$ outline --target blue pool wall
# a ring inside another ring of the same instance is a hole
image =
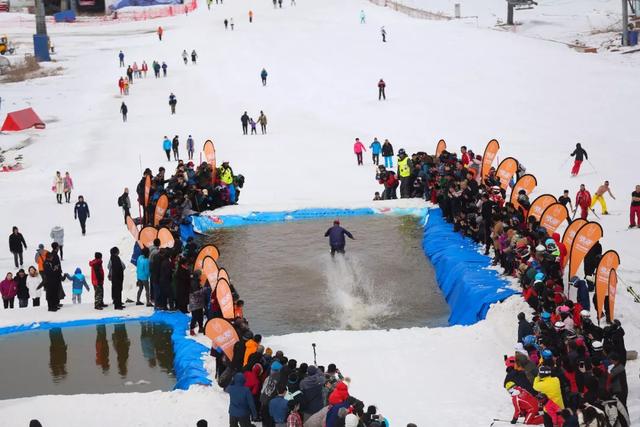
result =
[[[423,251],[434,267],[436,274],[436,280],[445,297],[451,312],[448,322],[451,325],[471,325],[485,318],[491,304],[503,301],[517,292],[509,287],[509,282],[502,278],[496,271],[488,269],[491,262],[490,258],[478,252],[478,245],[453,230],[453,226],[445,221],[439,208],[418,208],[303,209],[290,211],[268,212],[254,212],[244,215],[196,216],[191,217],[193,231],[204,233],[215,229],[302,220],[329,218],[338,218],[369,215],[411,215],[420,217],[424,220]]]
[[[0,335],[39,330],[49,330],[55,328],[61,328],[85,326],[101,324],[113,324],[129,322],[141,322],[145,321],[165,323],[172,327],[172,339],[174,354],[174,369],[177,380],[173,390],[186,390],[193,384],[209,385],[213,384],[203,364],[202,356],[209,353],[209,348],[187,337],[186,333],[191,317],[179,312],[169,312],[157,311],[152,316],[134,317],[114,317],[99,319],[84,319],[62,322],[39,322],[23,325],[4,327],[0,328]]]

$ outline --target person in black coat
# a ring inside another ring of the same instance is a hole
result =
[[[12,232],[9,237],[9,244],[10,252],[13,254],[14,258],[15,267],[18,268],[23,265],[23,246],[26,250],[27,245],[23,236],[19,231],[17,226],[12,227]]]
[[[124,277],[124,272],[125,266],[119,257],[119,250],[116,246],[110,249],[110,259],[108,265],[108,277],[112,284],[112,298],[115,310],[121,310],[125,307],[122,302],[122,293]]]
[[[607,354],[615,353],[619,355],[622,365],[626,365],[626,356],[627,352],[624,339],[625,332],[621,325],[620,321],[617,319],[613,319],[612,325],[605,327],[603,332],[604,340],[604,348]]]
[[[517,342],[522,343],[524,337],[530,335],[534,335],[533,328],[530,322],[527,321],[524,313],[520,312],[518,315],[518,338]]]
[[[190,290],[191,274],[186,257],[180,259],[176,274],[175,286],[176,300],[176,308],[183,313],[188,313],[189,294]]]
[[[242,127],[243,135],[247,135],[248,133],[248,127],[249,117],[246,111],[245,111],[241,118]]]
[[[80,195],[78,198],[78,202],[75,204],[74,211],[74,218],[79,220],[81,227],[82,235],[86,235],[86,221],[90,216],[89,208],[87,203],[84,200],[83,196]]]
[[[588,155],[586,151],[582,148],[580,143],[577,143],[574,151],[570,154],[571,158],[575,156],[574,164],[571,171],[571,175],[574,176],[578,175],[581,165],[584,159],[588,159]]]
[[[48,306],[48,311],[56,311],[59,309],[60,295],[60,290],[62,286],[62,272],[60,267],[60,263],[55,260],[56,256],[54,252],[52,251],[47,254],[44,264],[44,273],[45,283],[44,281],[47,302]]]
[[[168,310],[168,301],[173,300],[171,290],[171,283],[173,271],[173,268],[169,254],[165,249],[161,249],[161,254],[156,255],[161,257],[159,261],[160,267],[159,283],[158,284],[159,294],[156,300],[160,309],[164,310]]]
[[[120,108],[120,111],[122,115],[123,122],[126,122],[127,120],[128,108],[124,101],[123,101]]]
[[[27,307],[30,295],[26,284],[27,276],[24,269],[20,269],[15,276],[15,280],[17,284],[17,296],[20,309]]]

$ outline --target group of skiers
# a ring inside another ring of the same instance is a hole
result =
[[[118,86],[120,95],[127,96],[129,95],[130,88],[133,84],[135,78],[146,78],[148,70],[148,66],[145,60],[143,60],[141,66],[138,66],[137,62],[134,61],[133,65],[128,65],[125,67],[125,54],[121,50],[118,55],[120,66],[126,68],[126,76],[121,76],[118,81]],[[161,62],[154,60],[152,66],[155,78],[159,78],[161,70],[164,77],[167,77],[167,71],[168,67],[165,61]],[[119,111],[122,116],[123,122],[127,122],[127,117],[129,110],[127,104],[122,100]],[[172,106],[171,101],[170,103],[172,114],[175,114],[175,102]],[[159,33],[159,37],[161,38],[161,33]],[[192,53],[195,54],[195,49]],[[195,64],[195,59],[192,60]]]

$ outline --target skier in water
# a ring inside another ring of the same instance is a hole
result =
[[[343,254],[345,253],[345,235],[351,239],[355,240],[352,234],[348,231],[340,226],[340,220],[335,220],[332,227],[327,230],[324,236],[329,237],[329,241],[331,249],[331,255],[334,256],[336,252]]]

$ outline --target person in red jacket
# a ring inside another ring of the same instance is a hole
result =
[[[544,410],[544,418],[546,422],[550,422],[553,427],[560,427],[564,424],[564,420],[560,414],[562,409],[554,402],[550,399],[543,393],[539,393],[537,396],[538,401]],[[545,421],[545,426],[547,424]]]
[[[586,220],[588,215],[588,210],[591,204],[591,196],[590,192],[586,189],[584,184],[580,184],[580,189],[576,195],[576,207],[574,210],[574,215],[579,206],[581,210],[581,218]]]
[[[471,160],[467,150],[467,148],[466,146],[462,146],[461,149],[461,160],[462,164],[464,167],[468,166]]]
[[[559,260],[561,268],[562,269],[564,269],[566,262],[566,257],[568,252],[566,246],[561,240],[559,233],[554,233],[552,234],[552,238],[556,243],[556,245],[560,253]]]
[[[524,417],[524,424],[533,425],[539,425],[543,423],[543,416],[539,414],[539,407],[538,400],[532,395],[524,389],[518,386],[516,386],[514,382],[508,382],[505,386],[510,394],[512,399],[512,403],[514,407],[514,414],[512,418],[512,424],[516,423],[519,417]]]
[[[363,165],[363,154],[366,150],[365,146],[362,144],[359,138],[356,138],[355,141],[353,148],[357,158],[357,164],[359,165]]]
[[[259,401],[261,389],[261,378],[263,371],[262,365],[260,363],[256,363],[252,368],[252,369],[244,372],[245,382],[244,386],[249,389],[253,397],[255,404],[259,406]]]
[[[346,381],[339,381],[336,386],[332,393],[330,394],[328,399],[328,403],[332,405],[336,405],[345,401],[349,398],[348,387]]]
[[[94,259],[89,262],[89,266],[91,267],[91,280],[94,287],[94,308],[97,310],[101,310],[106,306],[103,301],[104,289],[104,271],[103,267],[102,254],[99,252],[95,252]]]
[[[120,91],[120,95],[123,95],[124,93],[124,80],[121,76],[118,82],[118,86]]]

